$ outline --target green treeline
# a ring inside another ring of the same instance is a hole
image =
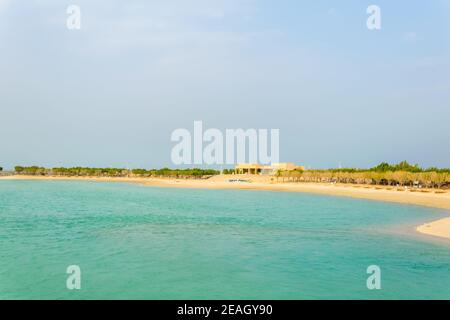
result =
[[[434,167],[426,168],[427,169],[421,168],[418,164],[412,165],[407,162],[407,161],[403,161],[394,165],[384,162],[372,168],[368,169],[349,168],[335,169],[329,169],[323,171],[346,172],[395,172],[400,171],[417,173],[422,172],[443,172],[450,173],[450,168],[442,168],[442,169]]]
[[[140,176],[168,176],[172,177],[174,176],[183,177],[192,177],[211,176],[220,174],[220,171],[216,170],[208,169],[201,169],[197,168],[187,169],[177,169],[164,168],[160,169],[154,169],[150,170],[140,169],[135,169],[131,170],[132,174]]]
[[[198,178],[220,174],[220,171],[208,169],[205,170],[197,168],[189,169],[171,169],[167,168],[146,170],[148,169],[134,169],[132,170],[120,168],[98,168],[76,167],[68,168],[60,167],[49,169],[43,167],[33,166],[28,167],[16,166],[14,171],[18,174],[25,175],[56,176],[106,177],[128,177],[132,176],[147,177],[173,177],[180,178],[184,177],[189,178]]]
[[[301,171],[278,171],[275,176],[284,181],[307,182],[346,183],[399,186],[418,186],[430,188],[450,187],[450,168],[422,168],[417,165],[412,165],[405,161],[399,163],[392,165],[384,162],[372,168],[366,169],[353,168],[327,169],[317,169]],[[193,169],[172,169],[168,168],[156,169],[132,169],[132,170],[120,168],[88,168],[82,167],[64,168],[62,167],[50,169],[36,166],[25,167],[21,166],[15,166],[15,173],[22,175],[57,176],[102,177],[159,177],[182,178],[206,178],[211,176],[220,174],[219,170],[192,168]],[[234,174],[234,169],[224,169],[223,174]]]
[[[316,170],[278,172],[276,176],[286,181],[307,182],[342,183],[365,184],[396,186],[417,186],[429,188],[440,188],[450,185],[450,168],[444,168],[441,169],[432,167],[424,169],[416,165],[410,165],[407,161],[403,161],[398,164],[392,165],[384,162],[375,167],[368,169],[348,168]]]

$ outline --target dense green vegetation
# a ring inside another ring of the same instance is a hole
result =
[[[358,184],[387,185],[394,186],[418,186],[430,188],[450,187],[450,168],[444,168],[441,169],[432,167],[424,169],[417,165],[412,165],[405,161],[403,161],[397,164],[393,165],[384,162],[372,168],[366,169],[355,168],[323,169],[318,169],[302,171],[298,170],[294,171],[278,171],[275,176],[277,180],[297,182],[353,183]],[[211,176],[221,174],[218,170],[193,168],[189,169],[172,169],[168,168],[156,169],[132,169],[132,170],[120,168],[89,168],[81,167],[65,168],[61,167],[49,169],[43,167],[33,166],[28,167],[16,166],[15,169],[16,174],[25,175],[52,176],[83,177],[149,177],[192,178],[196,179],[207,178]],[[225,169],[222,174],[233,174],[235,169]]]
[[[435,187],[439,188],[450,185],[450,168],[445,168],[441,169],[437,168],[430,168],[424,169],[416,165],[410,165],[407,161],[403,161],[398,164],[392,165],[384,162],[377,166],[369,169],[350,168],[315,170],[277,172],[277,178],[289,181],[320,182],[333,183],[344,183],[367,184],[398,186],[418,186],[431,188]]]
[[[16,166],[14,171],[18,174],[25,175],[52,176],[69,176],[92,177],[131,177],[135,176],[142,177],[155,177],[198,178],[220,174],[220,172],[216,170],[194,168],[192,169],[171,169],[167,168],[146,170],[148,169],[134,169],[132,170],[120,168],[96,168],[76,167],[68,168],[60,167],[49,169],[43,167],[33,166],[28,167]]]
[[[48,170],[42,167],[35,166],[27,167],[17,166],[15,167],[15,171],[17,174],[32,175],[46,175],[48,172]]]
[[[197,177],[217,175],[220,174],[220,171],[209,169],[201,169],[197,168],[187,169],[175,169],[164,168],[160,169],[147,170],[143,169],[133,169],[131,173],[135,175],[146,176],[160,176],[181,177]]]

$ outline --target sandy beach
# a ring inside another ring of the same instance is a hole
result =
[[[428,223],[418,227],[417,229],[420,233],[446,238],[450,238],[449,236],[450,228],[450,217],[448,218],[442,219],[434,222]]]
[[[270,177],[260,176],[251,176],[239,175],[237,176],[219,175],[206,180],[197,180],[127,177],[122,178],[80,177],[10,176],[0,177],[0,180],[73,180],[88,181],[111,182],[124,182],[140,184],[146,186],[178,188],[221,189],[261,190],[287,192],[301,192],[358,198],[432,207],[450,210],[450,192],[430,190],[413,190],[402,188],[389,188],[377,186],[337,184],[307,183],[288,183],[278,182]],[[418,226],[417,231],[423,234],[450,239],[450,217]],[[239,179],[248,181],[249,182],[238,181],[230,182],[230,179]]]

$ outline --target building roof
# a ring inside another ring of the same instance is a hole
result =
[[[236,166],[236,169],[261,169],[265,166],[255,163],[241,163]]]
[[[286,171],[295,170],[304,170],[304,166],[299,166],[294,163],[291,163],[288,162],[284,163],[273,163],[270,165],[261,165],[257,163],[241,163],[236,166],[236,169],[257,169],[276,170],[288,170]]]

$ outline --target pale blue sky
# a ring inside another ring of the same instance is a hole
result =
[[[194,120],[202,120],[205,126],[217,128],[280,128],[280,152],[282,161],[292,161],[312,167],[370,167],[382,161],[396,162],[404,159],[426,166],[450,166],[450,0],[410,1],[346,1],[250,0],[78,1],[36,0],[22,1],[0,0],[0,166],[29,165],[57,166],[64,165],[151,167],[170,166],[171,132],[177,128],[192,128]],[[382,30],[370,32],[366,27],[366,8],[371,4],[380,5],[382,15]],[[80,5],[82,30],[72,31],[66,29],[66,7],[72,4]]]

